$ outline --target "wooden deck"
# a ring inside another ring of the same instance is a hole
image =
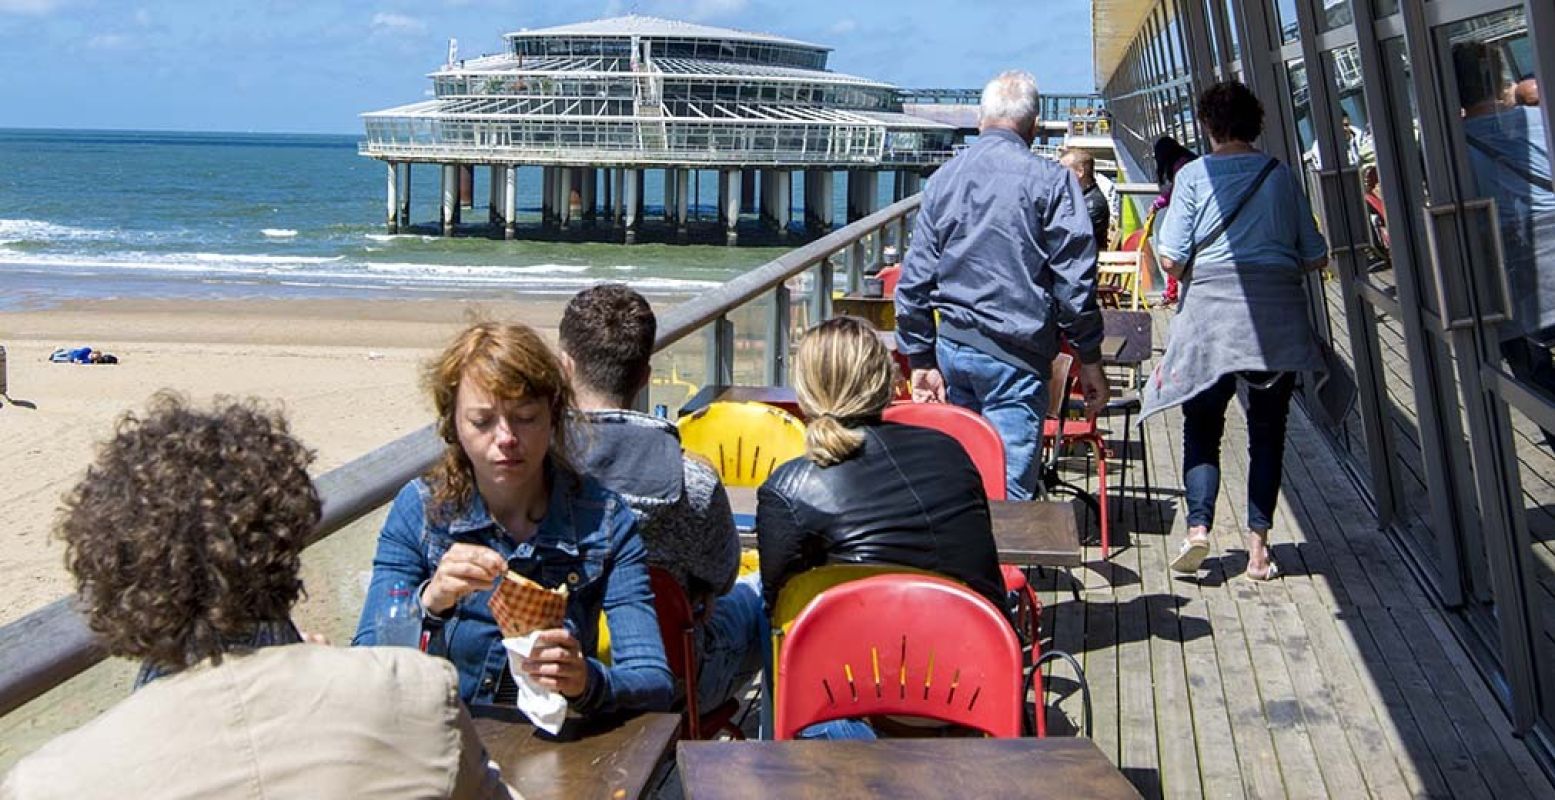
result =
[[[1047,648],[1069,651],[1084,665],[1094,697],[1094,740],[1146,798],[1398,798],[1403,797],[1520,798],[1555,797],[1555,788],[1537,766],[1450,630],[1337,462],[1330,445],[1298,409],[1292,409],[1272,548],[1286,576],[1268,584],[1243,579],[1247,439],[1240,406],[1233,402],[1223,447],[1222,482],[1212,556],[1196,580],[1177,576],[1166,567],[1186,529],[1180,491],[1181,415],[1173,411],[1145,426],[1154,498],[1127,490],[1112,502],[1113,559],[1102,563],[1098,546],[1086,547],[1087,565],[1072,572],[1084,588],[1075,602],[1068,576],[1050,571],[1041,583]],[[1405,445],[1401,457],[1419,478],[1409,491],[1411,502],[1426,503],[1412,416],[1407,368],[1392,360],[1388,382]],[[1077,687],[1060,663],[1050,673],[1050,735],[1075,735],[1081,714]],[[1125,474],[1109,469],[1114,485],[1142,486],[1138,436]],[[660,796],[679,797],[678,780],[666,775]],[[1167,314],[1156,315],[1157,346],[1164,346]],[[1084,459],[1075,458],[1068,478],[1083,482]],[[1402,351],[1402,342],[1385,329],[1384,346]],[[1427,509],[1405,524],[1424,525]],[[1092,520],[1082,517],[1082,529],[1094,534]]]
[[[1222,487],[1214,534],[1214,555],[1196,580],[1177,576],[1166,567],[1185,530],[1180,494],[1181,415],[1173,412],[1146,425],[1154,500],[1131,493],[1113,503],[1114,556],[1103,564],[1097,547],[1088,548],[1088,568],[1075,572],[1086,588],[1075,603],[1062,576],[1053,576],[1043,591],[1049,646],[1074,653],[1086,669],[1094,700],[1094,738],[1146,797],[1508,797],[1555,797],[1555,788],[1538,768],[1465,653],[1347,477],[1338,470],[1330,446],[1297,408],[1292,413],[1285,459],[1284,482],[1271,543],[1286,577],[1267,584],[1244,579],[1246,438],[1240,407],[1233,403],[1222,454]],[[1059,665],[1049,685],[1065,695],[1050,718],[1050,732],[1068,734],[1080,717],[1079,696]],[[1138,487],[1143,476],[1132,468],[1121,482]],[[1157,317],[1157,341],[1164,336],[1166,318]]]

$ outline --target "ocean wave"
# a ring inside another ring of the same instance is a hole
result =
[[[331,263],[343,261],[344,256],[319,257],[311,256],[283,256],[260,254],[255,255],[241,254],[202,253],[181,253],[164,256],[169,262],[177,262],[182,259],[188,258],[198,263],[225,263],[254,265],[292,266]]]
[[[284,229],[266,228],[259,231],[262,235],[268,238],[291,238],[298,235],[298,231],[291,229]]]
[[[108,239],[115,235],[115,231],[74,227],[45,221],[26,219],[0,219],[0,245],[7,245],[28,242],[75,241]]]
[[[545,264],[520,266],[484,265],[458,265],[411,262],[378,262],[368,261],[361,264],[367,271],[377,273],[421,273],[432,275],[483,277],[498,277],[516,275],[580,274],[588,271],[590,267],[582,265]]]

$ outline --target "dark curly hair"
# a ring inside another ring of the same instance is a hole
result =
[[[1200,96],[1197,106],[1198,119],[1210,136],[1218,142],[1240,141],[1250,143],[1258,139],[1263,129],[1264,107],[1257,97],[1242,83],[1232,80],[1218,83],[1205,90]]]
[[[647,300],[629,286],[619,283],[603,283],[577,293],[569,302],[559,323],[559,343],[561,350],[572,359],[574,382],[622,401],[629,401],[649,375],[656,330],[656,318]]]
[[[430,514],[436,519],[446,519],[471,503],[476,489],[472,462],[458,439],[456,416],[460,383],[469,379],[498,399],[511,402],[537,399],[548,403],[551,416],[551,442],[547,457],[552,465],[568,473],[576,473],[569,458],[565,425],[574,404],[572,389],[550,347],[529,326],[486,321],[473,324],[458,335],[440,355],[426,365],[422,382],[432,397],[437,414],[437,431],[446,444],[444,454],[426,476],[435,502]]]
[[[164,392],[154,396],[144,417],[126,412],[79,484],[66,495],[56,534],[67,544],[66,560],[91,627],[112,655],[141,659],[171,672],[210,658],[220,661],[225,640],[244,636],[258,623],[287,619],[301,591],[300,554],[320,517],[320,501],[306,471],[314,455],[291,436],[283,416],[249,401],[218,400],[212,411],[195,410],[176,394]]]

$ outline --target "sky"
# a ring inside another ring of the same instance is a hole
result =
[[[347,133],[360,132],[359,113],[419,101],[431,91],[425,75],[444,62],[450,37],[456,39],[462,58],[501,51],[502,33],[632,13],[770,33],[833,47],[829,68],[906,87],[974,89],[1004,68],[1031,70],[1045,91],[1091,92],[1090,0],[850,0],[580,0],[573,2],[477,0],[0,0],[0,127]]]

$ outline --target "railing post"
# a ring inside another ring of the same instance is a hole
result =
[[[766,337],[765,382],[773,386],[786,386],[787,368],[791,322],[791,293],[785,280],[775,286],[772,293],[772,303],[769,313]]]
[[[899,259],[905,259],[908,244],[909,230],[908,215],[904,214],[896,220],[896,244]]]
[[[718,385],[733,385],[734,359],[734,325],[726,316],[720,316],[708,325],[707,360],[706,371],[708,383]]]
[[[861,238],[849,247],[850,259],[850,286],[855,293],[861,291],[863,277],[867,260],[865,244]]]
[[[832,298],[834,278],[832,265],[829,258],[820,261],[814,269],[813,290],[811,298],[811,324],[813,325],[830,318],[832,314]]]

